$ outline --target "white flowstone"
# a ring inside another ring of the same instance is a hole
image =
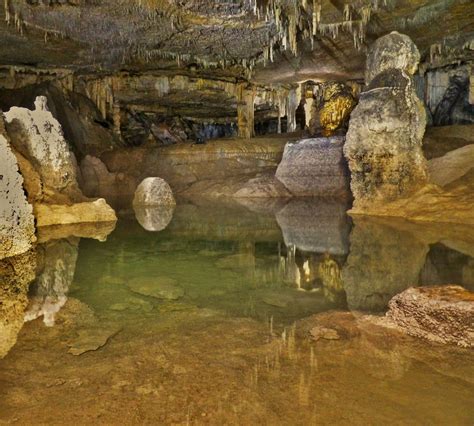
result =
[[[141,182],[136,189],[133,204],[135,206],[156,206],[163,205],[174,206],[176,203],[171,189],[167,182],[159,177],[148,177]]]
[[[12,151],[6,138],[3,133],[3,120],[0,116],[0,259],[16,255],[25,252],[31,248],[31,244],[35,237],[34,220],[32,207],[27,201],[25,193],[23,189],[23,179],[19,172],[16,158]]]
[[[32,111],[26,108],[14,107],[4,114],[7,124],[7,130],[14,146],[19,151],[31,162],[39,174],[44,185],[54,190],[65,193],[68,189],[77,190],[76,167],[75,159],[64,138],[61,125],[47,108],[47,99],[43,96],[38,96],[35,102],[35,110]]]

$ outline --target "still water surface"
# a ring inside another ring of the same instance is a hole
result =
[[[294,201],[278,206],[211,204],[179,204],[174,212],[151,210],[124,213],[106,241],[73,237],[44,241],[35,249],[35,279],[24,302],[20,290],[3,307],[0,328],[0,422],[26,424],[102,423],[107,424],[381,424],[473,424],[474,356],[471,350],[436,345],[407,337],[365,321],[359,312],[382,315],[391,297],[410,286],[456,283],[474,291],[474,236],[470,229],[411,224],[401,221],[361,218],[349,219],[342,203],[322,201]],[[310,331],[317,322],[338,330],[337,336],[313,341]],[[3,277],[14,269],[20,282],[25,260],[12,268],[3,267]]]

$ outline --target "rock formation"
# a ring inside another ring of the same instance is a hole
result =
[[[143,180],[137,187],[133,201],[133,206],[173,206],[177,203],[174,198],[172,190],[166,181],[158,177],[150,177]]]
[[[448,344],[454,344],[465,347],[474,347],[474,293],[468,291],[462,287],[453,285],[446,286],[411,288],[394,297],[390,302],[387,316],[410,335],[427,339],[436,342]]]
[[[294,196],[350,197],[349,184],[349,172],[342,152],[344,141],[343,137],[306,139],[295,142],[290,142],[286,144],[282,159],[276,171],[276,176]]]
[[[22,185],[23,179],[19,172],[17,160],[8,141],[8,137],[5,131],[2,114],[0,112],[0,221],[0,259],[25,252],[29,249],[34,238],[34,219],[31,205],[27,201]]]
[[[37,264],[37,256],[35,250],[31,250],[22,254],[10,257],[0,260],[0,359],[4,357],[16,342],[17,336],[24,323],[24,313],[28,303],[28,290],[30,283],[35,279],[35,271]]]
[[[12,107],[5,115],[7,130],[14,146],[24,157],[28,159],[38,173],[44,188],[45,198],[54,198],[54,194],[63,195],[73,200],[81,197],[77,182],[77,167],[75,159],[68,146],[63,136],[61,125],[53,116],[47,107],[47,99],[40,95],[35,102],[35,110],[32,111],[26,108]]]
[[[348,87],[341,83],[334,83],[325,88],[323,98],[323,104],[319,113],[319,121],[322,128],[324,137],[334,135],[335,131],[347,125],[347,122],[352,111],[356,104],[356,103]]]
[[[426,162],[421,147],[426,124],[426,114],[422,103],[418,98],[414,89],[412,76],[416,69],[419,61],[419,51],[408,36],[393,32],[377,40],[368,54],[366,73],[367,90],[361,94],[359,103],[351,115],[344,151],[351,173],[351,187],[354,197],[354,211],[364,211],[364,207],[371,207],[403,197],[407,197],[425,184],[427,179]]]
[[[114,212],[103,199],[91,202],[83,195],[78,185],[78,169],[75,158],[63,136],[61,125],[53,116],[47,107],[47,99],[40,95],[35,102],[35,110],[32,111],[26,108],[13,107],[4,115],[6,120],[6,131],[10,137],[24,182],[24,187],[28,193],[28,200],[34,205],[34,212],[38,226],[87,222],[108,221],[115,221],[116,217]]]

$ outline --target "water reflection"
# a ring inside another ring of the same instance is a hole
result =
[[[134,206],[134,210],[136,219],[139,224],[147,231],[156,232],[164,230],[170,223],[173,217],[174,206],[155,206],[151,207],[141,206]]]
[[[179,204],[174,212],[168,210],[136,211],[136,222],[124,217],[105,243],[73,237],[43,242],[36,247],[37,277],[30,290],[29,304],[24,317],[27,322],[41,317],[47,326],[54,326],[56,314],[65,304],[69,294],[87,304],[100,315],[117,317],[127,321],[127,315],[146,316],[174,309],[204,308],[220,311],[232,316],[244,316],[287,324],[308,315],[333,309],[344,309],[383,312],[390,298],[410,286],[455,283],[472,288],[474,272],[474,231],[458,227],[413,224],[403,221],[362,217],[349,218],[346,214],[347,205],[342,202],[318,200],[291,200],[274,213],[254,212],[240,205],[224,203],[214,204]],[[178,297],[171,303],[166,295],[175,294],[179,286]],[[140,286],[129,284],[138,278]],[[8,309],[4,302],[1,309]]]
[[[50,242],[40,245],[37,249],[38,256],[41,260],[41,266],[37,274],[37,279],[30,289],[29,304],[25,314],[25,321],[31,321],[43,316],[43,321],[46,326],[50,327],[55,324],[55,316],[65,304],[67,300],[67,294],[73,281],[78,253],[79,238],[73,238]]]

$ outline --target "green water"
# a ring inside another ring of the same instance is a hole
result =
[[[116,228],[104,242],[73,237],[42,243],[38,248],[37,278],[30,288],[23,327],[18,327],[15,344],[10,330],[9,350],[0,361],[0,422],[26,424],[106,423],[111,424],[322,424],[472,424],[474,417],[473,393],[474,387],[473,352],[462,348],[436,345],[371,325],[354,312],[382,315],[390,298],[410,286],[455,283],[474,289],[473,237],[466,229],[412,224],[390,220],[350,218],[345,215],[346,206],[337,202],[299,201],[277,206],[212,204],[179,204],[174,212],[136,212],[122,212]],[[339,331],[336,339],[311,340],[310,332],[317,319]]]

